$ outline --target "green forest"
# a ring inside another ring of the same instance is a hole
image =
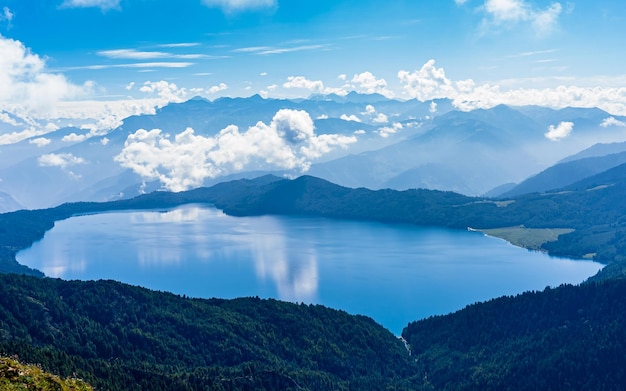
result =
[[[78,376],[99,390],[214,390],[291,389],[295,390],[448,389],[616,389],[626,382],[625,375],[626,283],[626,166],[619,168],[553,193],[534,194],[503,200],[469,197],[449,192],[422,190],[387,190],[349,189],[307,175],[290,181],[271,176],[230,182],[180,193],[156,192],[128,200],[103,203],[69,203],[54,208],[0,214],[0,272],[0,311],[0,356],[18,356],[20,361],[39,364],[44,369],[62,377]],[[478,230],[508,236],[513,243],[557,256],[593,259],[607,265],[600,273],[581,286],[563,286],[475,304],[453,314],[416,321],[406,326],[402,336],[410,347],[410,355],[402,341],[370,319],[323,307],[252,298],[199,300],[134,287],[112,281],[81,282],[51,279],[16,262],[15,254],[41,238],[57,221],[74,216],[110,210],[165,209],[188,203],[208,203],[234,216],[273,214],[314,216]]]

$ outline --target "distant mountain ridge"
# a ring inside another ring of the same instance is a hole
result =
[[[604,156],[583,158],[575,160],[567,160],[551,167],[534,176],[527,179],[516,186],[512,189],[498,196],[508,198],[535,192],[545,192],[551,190],[562,188],[586,178],[596,175],[626,162],[626,152],[622,152]]]
[[[70,201],[106,201],[135,197],[146,189],[165,188],[165,181],[186,182],[178,177],[193,174],[163,166],[169,163],[144,161],[160,154],[156,149],[164,147],[144,134],[138,139],[137,131],[159,129],[162,136],[175,143],[174,137],[191,127],[197,140],[202,137],[208,149],[224,129],[237,129],[239,136],[255,126],[270,126],[275,115],[282,110],[308,114],[313,122],[318,139],[315,147],[295,147],[292,140],[286,142],[296,154],[307,153],[306,164],[273,165],[274,159],[249,159],[250,164],[224,162],[224,156],[237,156],[256,148],[245,148],[240,151],[221,151],[217,154],[198,151],[197,172],[204,172],[206,165],[220,166],[213,174],[203,173],[193,186],[210,185],[229,175],[254,175],[270,173],[292,177],[308,174],[345,186],[376,189],[391,188],[399,190],[422,188],[457,192],[472,196],[484,194],[502,183],[518,182],[597,142],[622,141],[626,138],[626,128],[601,126],[610,114],[598,109],[570,108],[555,110],[539,107],[513,107],[502,105],[467,112],[456,110],[451,101],[444,99],[423,102],[415,99],[404,101],[388,99],[380,94],[351,94],[343,97],[316,95],[306,99],[265,99],[257,95],[245,98],[220,98],[213,101],[195,98],[185,102],[168,104],[151,115],[125,117],[121,126],[106,133],[86,139],[87,129],[66,128],[14,144],[0,146],[3,158],[0,167],[0,191],[9,194],[22,206],[28,208],[44,208]],[[135,161],[126,168],[114,160],[129,143],[144,148],[143,154],[136,150]],[[573,130],[568,136],[557,141],[546,139],[547,131],[563,122],[571,122]],[[329,148],[326,142],[348,136],[352,141],[340,147]],[[626,118],[613,116],[618,122]]]

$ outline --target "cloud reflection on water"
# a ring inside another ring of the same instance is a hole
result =
[[[233,254],[247,252],[254,264],[256,277],[259,282],[270,281],[274,284],[279,299],[295,302],[314,302],[318,295],[318,264],[315,248],[308,241],[299,240],[297,244],[290,242],[288,229],[276,219],[259,217],[262,229],[251,230],[245,219],[233,227],[231,222],[218,234],[206,236],[201,225],[209,223],[220,225],[219,217],[231,218],[221,211],[200,206],[187,206],[164,212],[137,212],[132,214],[130,220],[131,224],[146,229],[146,238],[152,238],[153,243],[137,247],[137,258],[141,266],[148,267],[152,265],[176,265],[184,263],[187,256],[209,262],[215,260],[234,259]],[[193,242],[193,249],[183,247]],[[297,251],[289,247],[298,246]]]

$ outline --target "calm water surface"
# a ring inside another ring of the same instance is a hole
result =
[[[397,335],[409,321],[437,314],[443,314],[460,309],[468,304],[500,296],[567,283],[579,283],[602,268],[598,263],[553,258],[541,253],[524,250],[475,232],[311,218],[265,216],[261,217],[231,217],[214,208],[197,205],[188,205],[168,211],[115,212],[76,217],[58,222],[39,242],[18,254],[18,262],[43,271],[47,276],[83,280],[112,279],[153,289],[206,298],[214,297],[229,298],[248,296],[270,297],[295,302],[316,303],[372,317]]]

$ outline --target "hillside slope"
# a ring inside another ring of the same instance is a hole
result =
[[[99,389],[122,390],[180,390],[309,389],[313,390],[378,389],[401,386],[404,378],[410,374],[411,363],[403,343],[370,318],[352,315],[317,305],[301,305],[255,298],[228,300],[190,299],[163,292],[157,292],[112,281],[80,282],[4,274],[0,276],[0,351],[18,355],[22,360],[41,364],[45,369],[64,376],[77,375]]]

